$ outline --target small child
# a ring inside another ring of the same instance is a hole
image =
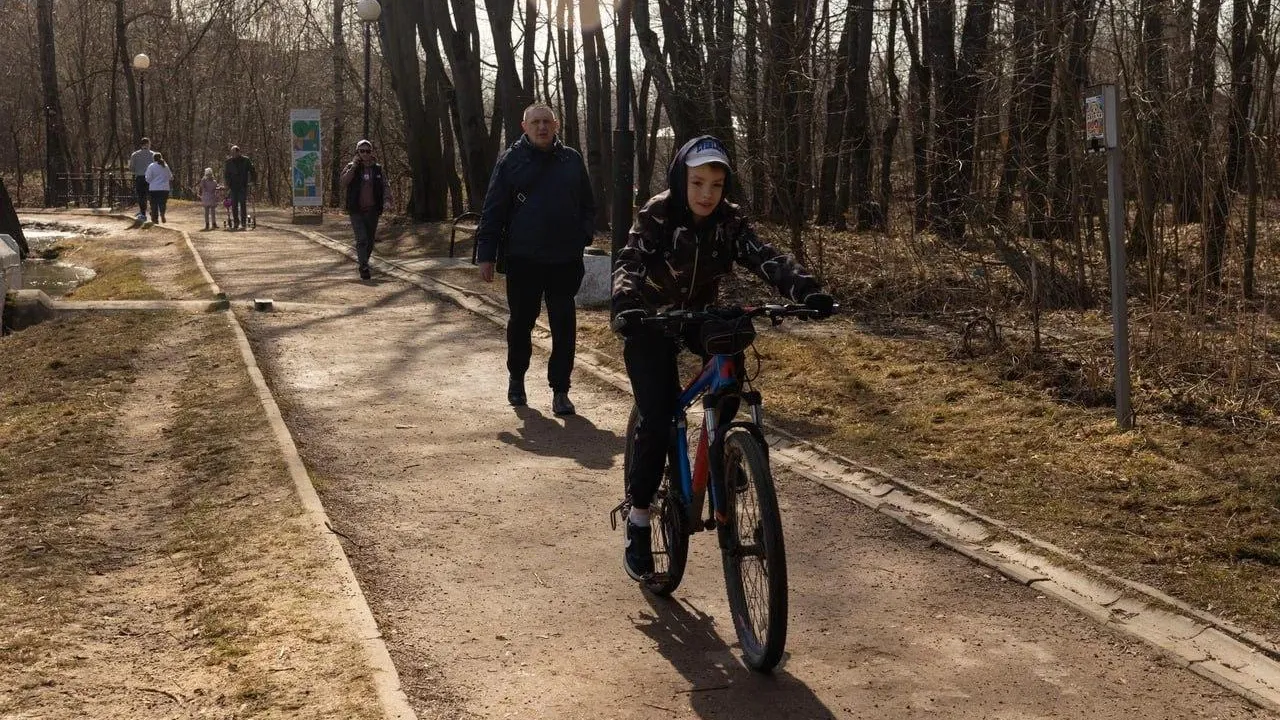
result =
[[[217,225],[216,213],[217,201],[217,192],[222,189],[214,177],[212,168],[205,168],[201,179],[196,186],[196,192],[204,211],[205,231],[216,229]]]

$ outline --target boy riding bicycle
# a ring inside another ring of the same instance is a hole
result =
[[[646,315],[670,308],[702,310],[716,301],[720,279],[732,272],[734,261],[746,267],[793,301],[805,304],[821,319],[830,315],[835,302],[803,267],[758,238],[740,207],[725,198],[732,179],[732,167],[724,143],[710,135],[691,139],[676,153],[668,170],[669,189],[651,198],[637,215],[625,247],[619,253],[613,276],[613,329],[623,336],[625,364],[640,417],[634,436],[634,455],[626,485],[631,507],[625,523],[624,566],[628,575],[638,582],[653,572],[650,505],[660,484],[680,388],[677,361],[680,345],[661,330],[643,323]],[[696,334],[686,334],[684,345],[705,359],[707,354]],[[731,412],[720,420],[731,421]]]

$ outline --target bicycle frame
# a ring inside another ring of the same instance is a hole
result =
[[[703,525],[700,518],[706,493],[709,487],[716,525],[724,525],[727,521],[724,493],[720,483],[711,480],[720,478],[722,468],[710,462],[709,448],[716,444],[719,427],[718,406],[720,400],[729,395],[745,400],[736,372],[737,368],[734,355],[712,355],[704,365],[698,376],[688,384],[679,397],[675,418],[677,454],[679,459],[680,491],[688,512],[688,527],[693,531],[711,528]],[[694,466],[690,467],[688,456],[689,447],[687,421],[687,411],[699,397],[703,397],[703,427],[699,437]],[[758,399],[747,404],[752,422],[761,427],[761,411]]]

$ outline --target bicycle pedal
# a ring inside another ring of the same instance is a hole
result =
[[[630,506],[629,500],[625,500],[610,511],[610,520],[611,530],[617,531],[618,523],[619,516],[625,516],[628,512],[629,514]]]

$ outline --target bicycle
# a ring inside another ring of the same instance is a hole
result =
[[[785,550],[779,509],[768,459],[768,447],[763,430],[761,395],[739,366],[755,339],[754,317],[767,317],[775,327],[786,317],[814,317],[818,313],[802,305],[771,305],[698,311],[676,310],[645,317],[642,322],[661,326],[670,334],[692,326],[699,330],[709,358],[679,397],[665,472],[650,507],[655,572],[645,577],[641,586],[656,595],[669,596],[683,580],[691,534],[717,529],[730,608],[746,666],[758,672],[770,672],[782,658],[787,634],[787,584]],[[624,461],[624,491],[632,460],[638,408],[633,406],[627,428]],[[690,427],[686,412],[700,396],[704,407],[701,427]],[[629,497],[611,512],[612,528],[631,510]],[[735,412],[745,404],[749,420],[724,421],[726,408]],[[691,445],[696,448],[692,469],[688,458]]]

